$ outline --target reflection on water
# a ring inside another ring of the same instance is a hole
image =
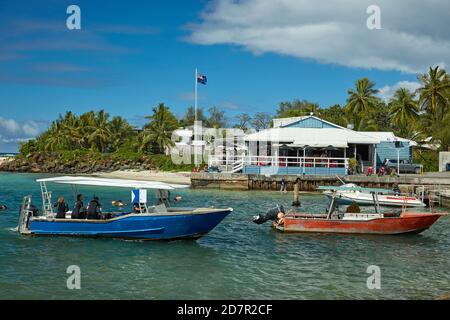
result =
[[[14,228],[17,224],[18,208],[23,195],[32,193],[35,203],[39,204],[39,187],[33,182],[36,176],[24,174],[0,174],[1,191],[0,202],[9,205],[10,211],[0,213],[0,298],[14,299],[59,298],[101,299],[120,298],[163,299],[274,299],[354,299],[419,298],[430,299],[449,294],[449,235],[450,219],[446,216],[421,235],[397,236],[338,235],[330,234],[282,234],[271,229],[269,224],[259,225],[251,223],[251,217],[280,203],[289,209],[293,195],[274,192],[257,192],[198,190],[180,190],[183,200],[180,206],[232,207],[236,210],[207,236],[197,241],[141,242],[106,239],[90,239],[19,236]],[[105,208],[116,199],[129,200],[129,191],[124,189],[107,189],[81,188],[87,199],[95,194],[100,196]],[[301,195],[302,211],[324,212],[328,199],[319,195]],[[82,289],[71,291],[66,288],[66,267],[74,264],[80,266],[82,274]],[[368,265],[379,265],[382,273],[382,289],[373,291],[366,288]],[[73,196],[69,187],[51,185],[55,196],[64,195],[70,202]]]

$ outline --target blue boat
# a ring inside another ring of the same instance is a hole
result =
[[[146,194],[147,189],[153,189],[163,195],[165,191],[187,187],[182,185],[169,184],[160,182],[82,177],[67,177],[60,177],[36,180],[40,183],[42,198],[42,211],[39,215],[31,202],[31,196],[24,197],[21,207],[18,230],[21,234],[42,236],[107,237],[140,240],[163,240],[186,239],[197,239],[208,233],[222,221],[226,216],[232,212],[232,208],[219,209],[211,208],[178,208],[170,207],[166,198],[160,198],[160,204],[147,207]],[[70,210],[64,218],[56,218],[51,199],[51,193],[46,189],[49,182],[63,184],[68,184],[75,188],[79,186],[118,187],[130,188],[135,198],[134,212],[125,213],[121,212],[103,213],[99,219],[72,219]]]

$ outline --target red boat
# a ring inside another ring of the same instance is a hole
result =
[[[327,218],[325,214],[322,218],[316,215],[300,214],[287,214],[280,223],[273,222],[273,225],[277,230],[285,232],[314,232],[337,233],[374,234],[392,235],[396,234],[419,233],[427,229],[437,221],[444,214],[436,213],[409,213],[404,212],[399,214],[398,216],[386,214],[346,214],[341,218]]]
[[[373,198],[374,210],[371,212],[359,212],[359,207],[354,203],[353,208],[357,211],[348,210],[345,212],[340,212],[337,204],[336,192],[340,187],[318,187],[322,190],[332,190],[332,195],[331,200],[326,214],[314,214],[289,212],[285,215],[279,207],[275,214],[272,214],[273,219],[260,215],[255,218],[254,222],[259,223],[269,220],[273,220],[272,226],[277,230],[288,233],[309,232],[360,234],[376,234],[389,235],[415,233],[419,233],[431,227],[438,219],[447,214],[431,212],[406,211],[406,207],[400,210],[381,212],[378,200],[378,193],[386,191],[382,189],[354,187],[352,189],[365,192],[370,192]]]

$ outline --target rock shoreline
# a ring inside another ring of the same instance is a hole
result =
[[[109,155],[100,157],[96,156],[85,155],[78,157],[64,158],[62,154],[58,153],[40,154],[42,153],[35,153],[22,157],[17,157],[11,160],[5,160],[0,162],[0,171],[8,172],[51,173],[76,174],[81,173],[85,174],[99,172],[109,172],[123,170],[153,170],[158,169],[152,161],[151,156],[143,156],[137,159],[125,159]]]

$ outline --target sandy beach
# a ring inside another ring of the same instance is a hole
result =
[[[11,157],[0,157],[0,165],[5,162],[13,160],[13,158]]]
[[[93,173],[92,176],[107,178],[129,179],[142,180],[155,181],[159,181],[168,183],[185,184],[190,184],[190,172],[177,172],[151,171],[125,170],[124,171],[102,172]]]

